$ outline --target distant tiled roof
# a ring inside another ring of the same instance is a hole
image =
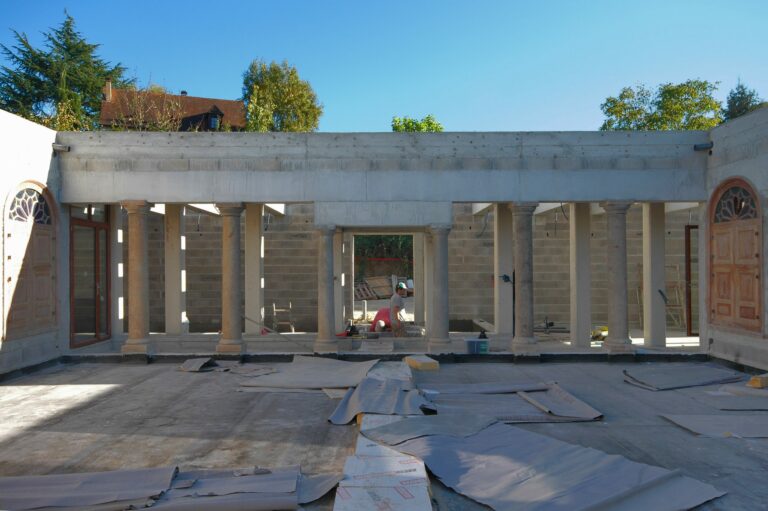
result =
[[[100,116],[100,124],[105,127],[111,127],[126,124],[130,125],[131,110],[136,108],[136,104],[143,104],[145,122],[154,122],[158,111],[162,111],[165,102],[179,102],[183,110],[181,131],[197,129],[206,130],[204,125],[207,114],[215,112],[221,116],[221,126],[229,126],[235,130],[243,130],[245,126],[245,112],[243,102],[238,100],[230,100],[158,93],[115,88],[110,90],[111,101],[102,100]],[[137,95],[142,95],[141,99],[137,100]]]

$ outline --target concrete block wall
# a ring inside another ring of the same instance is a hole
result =
[[[472,204],[453,204],[453,224],[448,240],[449,286],[449,320],[471,320],[478,317],[493,322],[493,229],[492,214],[484,215],[472,215]]]
[[[272,327],[272,304],[283,307],[291,303],[294,323],[298,331],[316,331],[317,283],[317,246],[312,204],[293,204],[287,206],[285,217],[267,213],[264,219],[264,281],[265,325]],[[470,204],[454,204],[453,209],[453,227],[449,236],[449,291],[451,320],[470,320],[476,317],[493,322],[493,285],[510,285],[493,276],[493,235],[494,221],[492,212],[473,215]],[[221,217],[189,209],[185,217],[187,284],[187,310],[191,332],[214,332],[220,330],[221,312]],[[545,318],[567,328],[569,321],[570,280],[568,209],[554,209],[534,217],[534,316],[536,325],[543,325]],[[164,216],[151,212],[148,220],[150,276],[150,330],[164,332]],[[642,309],[639,301],[642,278],[642,206],[636,205],[629,209],[627,221],[629,318],[631,329],[642,328]],[[607,323],[607,275],[605,269],[605,215],[592,215],[592,322],[597,325]],[[684,228],[687,223],[697,223],[697,213],[693,210],[668,213],[666,224],[666,265],[678,267],[680,280],[684,279]],[[342,271],[350,274],[350,257],[344,256]],[[245,255],[243,250],[241,261],[241,276],[244,282]],[[344,305],[350,308],[349,291],[344,292]],[[127,236],[124,236],[124,257],[127,262]],[[241,220],[242,237],[245,235],[245,215]],[[697,317],[698,301],[694,297],[694,317]],[[667,281],[672,281],[675,276],[668,268]],[[685,329],[674,325],[669,320],[669,328]],[[668,287],[667,294],[672,297],[672,292]],[[127,296],[126,311],[130,302]]]

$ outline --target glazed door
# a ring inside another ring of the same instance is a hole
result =
[[[71,300],[71,347],[75,348],[105,340],[110,337],[109,276],[109,227],[107,223],[98,221],[89,213],[87,218],[72,217],[70,230],[71,236],[70,250]],[[77,208],[84,211],[90,207]]]

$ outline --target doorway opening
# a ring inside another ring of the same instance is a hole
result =
[[[110,316],[110,263],[109,206],[91,204],[70,206],[70,348],[78,348],[109,339],[111,335]]]

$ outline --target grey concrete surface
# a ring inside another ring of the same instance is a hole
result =
[[[160,466],[174,464],[189,468],[301,464],[305,471],[340,471],[346,457],[353,452],[357,426],[332,426],[326,420],[337,404],[323,394],[273,394],[236,392],[238,377],[225,372],[187,373],[176,371],[177,364],[82,363],[60,365],[7,381],[0,385],[0,407],[4,413],[0,428],[0,475],[38,474]],[[502,363],[443,364],[439,372],[416,372],[417,381],[464,382],[531,380],[557,381],[567,390],[605,414],[603,422],[527,425],[522,427],[559,439],[627,457],[632,460],[673,469],[729,492],[727,496],[698,508],[702,510],[764,510],[768,497],[765,473],[768,468],[768,439],[700,438],[660,418],[661,413],[721,413],[698,398],[711,387],[653,393],[622,382],[622,370],[633,364],[581,363],[514,364]],[[433,482],[433,494],[441,511],[486,509]],[[328,497],[307,509],[331,510],[333,500]]]

